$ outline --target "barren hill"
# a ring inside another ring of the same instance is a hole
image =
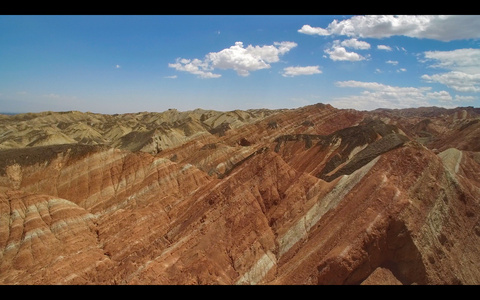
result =
[[[316,284],[480,284],[480,110],[472,107],[446,109],[433,107],[402,110],[357,111],[337,109],[329,105],[317,104],[296,109],[269,110],[265,109],[223,112],[199,109],[182,112],[175,110],[112,115],[76,112],[47,112],[0,116],[0,284],[122,284],[226,284],[297,285]]]

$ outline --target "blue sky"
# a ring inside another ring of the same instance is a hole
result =
[[[199,108],[227,111],[237,109],[264,108],[294,108],[316,103],[329,103],[335,107],[363,110],[428,106],[456,107],[461,106],[480,106],[480,16],[416,16],[274,15],[1,15],[0,23],[0,112],[26,112],[79,110],[108,114],[147,111],[162,111],[172,108],[184,111]]]

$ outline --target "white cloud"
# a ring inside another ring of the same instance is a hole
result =
[[[339,87],[359,88],[364,90],[360,94],[343,97],[338,97],[329,102],[334,106],[340,108],[351,108],[361,110],[372,110],[378,108],[387,108],[396,109],[416,107],[437,105],[445,107],[455,107],[461,102],[472,102],[476,97],[468,96],[457,96],[453,97],[448,91],[431,91],[431,87],[402,87],[386,85],[375,82],[364,82],[351,80],[349,81],[339,81],[334,84]],[[433,105],[431,101],[435,102]]]
[[[342,41],[340,45],[351,48],[365,50],[370,49],[370,44],[364,41],[360,41],[355,38],[351,38],[353,39],[350,39]]]
[[[305,25],[297,32],[313,35],[345,35],[350,37],[373,38],[382,38],[399,35],[417,38],[425,38],[446,41],[461,39],[480,38],[480,17],[473,15],[444,16],[440,15],[401,15],[397,16],[391,15],[368,15],[366,16],[356,16],[341,21],[335,20],[328,25],[327,28],[313,27],[309,25]]]
[[[359,54],[355,52],[349,52],[342,46],[338,40],[334,40],[332,47],[323,51],[328,54],[330,59],[334,61],[358,61],[365,60],[366,58]]]
[[[298,45],[294,42],[287,42],[276,42],[272,45],[256,46],[249,45],[245,48],[242,42],[236,42],[235,45],[217,52],[211,52],[207,54],[203,60],[195,59],[191,61],[186,59],[177,59],[177,63],[169,64],[169,66],[178,70],[188,72],[197,75],[202,78],[217,78],[221,76],[220,74],[214,74],[210,72],[216,68],[221,69],[231,69],[236,71],[239,76],[248,76],[250,72],[262,69],[271,68],[270,63],[274,63],[280,61],[280,56],[285,54]]]
[[[312,27],[309,25],[303,25],[301,29],[300,29],[297,31],[304,34],[313,35],[319,35],[323,36],[330,35],[330,32],[326,29],[321,28],[317,27]]]
[[[430,99],[438,101],[442,106],[447,107],[454,107],[467,105],[465,103],[471,102],[476,99],[475,97],[471,96],[463,96],[455,95],[455,97],[453,97],[446,91],[441,91],[437,92],[427,93],[427,97],[431,98]],[[460,102],[464,102],[463,104]]]
[[[284,68],[284,72],[283,72],[282,76],[287,77],[291,77],[301,75],[308,75],[319,74],[323,71],[319,70],[319,66],[307,66],[303,67],[297,66],[295,67],[288,67]]]
[[[384,45],[377,45],[377,49],[382,50],[388,51],[392,51],[392,48],[390,46]]]
[[[435,68],[440,68],[450,70],[450,72],[428,75],[426,74],[420,77],[428,82],[435,82],[443,84],[459,92],[480,92],[480,49],[465,48],[467,49],[458,49],[450,51],[428,51],[424,52],[425,59],[423,62],[435,61],[430,67]]]
[[[436,64],[432,65],[432,67],[437,68],[442,68],[455,71],[459,71],[472,74],[476,73],[480,73],[480,49],[465,48],[463,49],[458,49],[450,51],[428,51],[424,52],[425,59],[429,60],[433,60],[437,62]]]
[[[428,94],[431,88],[427,87],[415,88],[417,87],[399,87],[386,85],[375,82],[364,82],[349,80],[351,81],[339,81],[335,83],[338,87],[360,88],[364,90],[360,94],[356,95],[335,98],[330,103],[334,106],[340,108],[351,108],[361,110],[370,110],[378,108],[404,108],[424,106],[430,105],[429,100],[438,95],[432,93]]]
[[[270,68],[269,63],[279,62],[279,56],[285,54],[293,48],[297,46],[297,44],[293,42],[280,42],[282,43],[275,42],[274,45],[256,46],[249,45],[245,49],[242,42],[236,42],[235,45],[227,49],[224,49],[218,52],[212,52],[206,55],[206,59],[214,68],[227,69],[232,69],[242,76],[248,76],[249,72],[266,68]]]
[[[459,92],[473,92],[475,93],[480,92],[480,74],[471,74],[455,71],[445,73],[429,75],[422,75],[421,78],[428,82],[435,82],[443,84]]]
[[[389,92],[393,92],[397,93],[400,92],[404,93],[421,92],[431,89],[428,87],[417,88],[413,87],[398,87],[386,85],[380,83],[374,82],[366,82],[350,80],[348,81],[340,81],[336,82],[336,86],[343,87],[362,88],[375,91]]]
[[[475,97],[471,96],[464,96],[456,95],[454,101],[459,102],[470,102],[476,99]]]
[[[298,45],[297,43],[288,41],[284,41],[286,42],[274,42],[274,45],[277,46],[278,46],[279,54],[280,55],[282,55],[286,53]]]
[[[169,67],[175,68],[176,70],[183,71],[199,76],[201,78],[216,78],[221,77],[221,75],[210,72],[211,68],[208,64],[198,59],[192,59],[194,60],[187,59],[177,58],[175,63],[169,63]]]
[[[386,61],[386,63],[394,65],[397,65],[398,63],[398,61],[395,61],[390,60]]]
[[[428,93],[425,95],[429,98],[437,100],[444,103],[448,103],[452,102],[453,99],[451,95],[446,91],[441,91],[437,92],[434,92]]]

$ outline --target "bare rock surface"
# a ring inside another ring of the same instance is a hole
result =
[[[150,284],[193,285],[315,285],[319,284],[396,285],[480,284],[480,147],[480,112],[477,108],[382,110],[367,112],[337,109],[329,105],[318,104],[295,109],[220,112],[200,109],[184,112],[173,109],[161,113],[147,112],[117,115],[107,115],[77,112],[42,112],[0,117],[0,285],[72,284],[127,285]]]

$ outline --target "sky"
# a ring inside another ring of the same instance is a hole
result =
[[[110,114],[149,111],[161,112],[172,108],[184,111],[198,108],[225,111],[264,108],[272,109],[300,107],[322,102],[343,109],[371,110],[379,108],[394,109],[431,106],[448,107],[469,106],[480,107],[480,16],[460,15],[447,16],[439,15],[0,15],[0,112],[78,111]]]

